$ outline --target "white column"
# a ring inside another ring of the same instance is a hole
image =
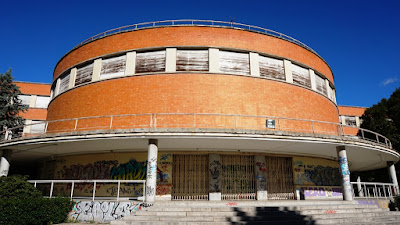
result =
[[[60,78],[58,78],[56,82],[56,84],[54,96],[55,97],[59,94],[60,88]]]
[[[125,76],[135,75],[136,58],[136,52],[134,51],[132,52],[128,52],[126,55],[126,61]]]
[[[249,53],[250,65],[250,74],[253,76],[260,76],[259,61],[259,55],[260,54],[251,52]]]
[[[148,203],[154,203],[155,199],[156,190],[157,170],[157,165],[158,145],[158,140],[154,139],[150,139],[149,141],[148,148],[147,170],[146,183],[146,190],[145,201]]]
[[[329,82],[329,80],[327,79],[325,79],[326,88],[327,92],[327,95],[329,99],[332,99],[333,96],[330,95],[332,94],[328,91],[330,87]]]
[[[342,179],[343,198],[345,201],[349,201],[353,200],[352,189],[350,181],[350,173],[348,165],[347,155],[346,151],[345,146],[339,146],[335,149],[337,149],[338,161],[339,161],[340,171]]]
[[[316,85],[315,72],[311,69],[309,69],[309,73],[310,77],[311,85],[312,90],[317,91]]]
[[[24,126],[23,131],[24,134],[29,133],[30,133],[31,129],[31,126],[28,126],[29,125],[32,124],[32,120],[25,120],[25,125],[27,125],[27,126]]]
[[[357,181],[357,188],[359,197],[364,197],[363,190],[361,183],[361,179],[360,176],[358,176]]]
[[[166,51],[166,72],[176,72],[176,61],[177,49],[175,48],[167,48]]]
[[[361,123],[360,125],[360,117],[358,116],[354,117],[356,118],[356,126],[359,127],[360,127]]]
[[[293,78],[292,74],[291,61],[285,59],[283,60],[284,64],[284,70],[285,72],[286,82],[291,83],[293,83]]]
[[[70,73],[69,88],[70,89],[74,87],[75,85],[76,76],[77,72],[77,68],[72,68],[74,69],[71,69]]]
[[[31,95],[30,97],[29,108],[31,108],[35,107],[35,106],[37,99],[37,95]]]
[[[94,60],[93,69],[92,80],[93,81],[91,82],[100,80],[100,76],[102,63],[102,59],[101,58],[99,59]]]
[[[219,154],[210,154],[209,157],[209,200],[212,201],[221,201],[222,197],[221,190],[221,179],[220,175],[221,171],[220,156]]]
[[[3,176],[7,176],[9,171],[10,166],[11,156],[12,151],[10,150],[2,150],[1,154],[0,163],[0,177]]]
[[[256,182],[257,192],[257,200],[267,200],[268,198],[267,194],[266,179],[266,161],[265,156],[257,155],[256,154],[255,158]]]
[[[219,49],[211,48],[209,48],[209,72],[214,73],[219,73]]]
[[[389,173],[391,181],[395,186],[396,192],[395,194],[398,195],[399,193],[399,188],[397,178],[394,162],[390,161],[388,162],[387,162]]]

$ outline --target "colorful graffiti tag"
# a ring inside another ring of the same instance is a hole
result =
[[[301,194],[301,199],[318,199],[335,198],[340,199],[343,197],[342,190],[340,187],[302,187],[300,188]]]
[[[329,186],[341,186],[341,178],[339,168],[329,166],[315,165],[305,163],[300,160],[293,162],[294,171],[295,175],[295,183],[298,185],[304,185]]]

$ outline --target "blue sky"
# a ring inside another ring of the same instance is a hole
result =
[[[95,1],[74,0],[66,1],[22,1],[16,0],[10,1],[2,0],[0,4],[1,11],[0,22],[0,73],[12,68],[15,80],[50,83],[55,65],[64,54],[80,42],[98,33],[121,26],[143,22],[172,19],[207,19],[228,21],[232,19],[236,22],[259,26],[277,31],[296,38],[312,48],[327,61],[334,73],[338,104],[371,107],[383,98],[388,98],[395,89],[400,86],[400,1],[393,0],[369,1],[330,1],[326,0],[314,1],[231,1],[122,1],[118,0],[108,1],[99,0]]]

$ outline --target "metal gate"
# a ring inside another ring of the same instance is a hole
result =
[[[292,159],[283,157],[266,157],[266,180],[267,178],[266,184],[268,196],[268,199],[294,199],[295,196],[294,191],[293,177],[292,166]]]
[[[186,155],[173,155],[173,166],[172,181],[173,185],[172,192],[172,200],[208,200],[209,188],[209,180],[208,176],[209,170],[208,171],[209,164],[208,159],[208,155]]]
[[[255,183],[254,162],[254,156],[225,155],[221,155],[221,184],[222,200],[245,200],[256,199]]]

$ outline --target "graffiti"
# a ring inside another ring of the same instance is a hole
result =
[[[218,159],[211,161],[209,164],[210,184],[209,182],[210,192],[220,192],[221,188],[220,181],[220,173],[221,165],[219,159]]]
[[[292,164],[294,165],[295,179],[296,184],[301,185],[307,184],[311,185],[324,186],[337,186],[341,185],[341,178],[339,168],[330,167],[330,166],[313,165],[309,165],[305,164],[301,161],[296,161]]]
[[[153,194],[154,196],[154,187],[148,186],[146,186],[146,195],[152,196]]]
[[[131,197],[136,196],[143,196],[143,188],[141,184],[140,185],[134,184],[135,185],[130,185],[126,187],[120,187],[119,194],[121,196],[127,195]],[[118,187],[117,186],[113,186],[106,189],[107,194],[108,193],[110,193],[111,196],[117,196],[118,191]]]
[[[224,205],[228,206],[237,206],[238,205],[237,202],[229,202]]]
[[[165,161],[169,160],[170,157],[172,160],[172,154],[164,154],[160,156],[160,161]]]
[[[134,159],[130,159],[129,162],[125,163],[126,164],[115,165],[115,166],[111,168],[110,175],[111,179],[120,180],[142,180],[146,179],[146,162],[138,162]]]
[[[301,187],[301,195],[305,198],[303,199],[309,198],[307,199],[316,198],[341,198],[343,197],[342,190],[341,188],[329,187]]]
[[[164,195],[171,194],[172,190],[172,184],[158,184],[156,190],[156,195]]]
[[[338,212],[335,210],[327,210],[323,213],[328,214],[335,214]]]
[[[100,222],[109,222],[115,220],[120,219],[129,215],[133,212],[140,210],[142,207],[142,203],[136,204],[132,202],[109,202],[87,201],[79,201],[75,203],[73,210],[70,213],[70,218],[74,221],[89,222],[93,221]]]
[[[115,161],[108,161],[102,160],[104,161],[99,161],[92,163],[94,164],[90,163],[85,165],[78,164],[74,165],[70,165],[69,167],[65,166],[59,171],[57,173],[57,177],[63,179],[80,179],[84,180],[95,179],[109,179],[110,175],[110,167],[118,164],[118,161],[114,160]]]
[[[381,208],[389,208],[389,204],[388,201],[382,200],[358,200],[358,204],[361,205],[375,205]]]
[[[265,163],[261,162],[256,162],[256,166],[257,166],[259,171],[265,173],[266,172]]]

